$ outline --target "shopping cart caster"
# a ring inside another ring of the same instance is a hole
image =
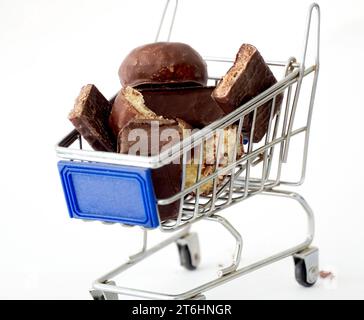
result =
[[[105,292],[100,290],[90,290],[90,293],[94,301],[95,300],[118,300],[118,294],[109,292]],[[111,285],[115,285],[117,284],[113,281],[109,281],[105,283]]]
[[[309,287],[313,286],[316,282],[318,278],[319,272],[319,254],[318,256],[319,250],[313,247],[312,248],[308,248],[298,253],[293,255],[295,266],[295,277],[297,282],[301,285],[305,287]]]
[[[190,233],[176,241],[178,249],[180,260],[180,264],[184,267],[189,270],[195,270],[198,266],[200,262],[200,250],[198,237],[197,233]]]

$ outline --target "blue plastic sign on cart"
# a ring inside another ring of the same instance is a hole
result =
[[[63,161],[59,161],[58,166],[61,177],[64,192],[70,216],[73,218],[121,223],[131,225],[137,225],[149,228],[154,228],[158,226],[159,222],[156,198],[154,192],[151,175],[151,169],[98,163]]]

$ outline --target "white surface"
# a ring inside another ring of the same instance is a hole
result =
[[[0,0],[1,179],[0,266],[0,298],[89,299],[88,290],[93,280],[122,261],[138,247],[138,230],[72,220],[68,218],[57,170],[54,145],[71,127],[66,117],[81,86],[93,82],[107,96],[114,94],[119,87],[117,72],[120,62],[133,47],[153,40],[164,1],[74,1],[26,1]],[[335,272],[336,280],[332,283],[325,281],[310,289],[303,289],[294,282],[292,260],[287,259],[207,293],[208,298],[250,299],[261,298],[315,299],[364,298],[364,254],[364,212],[362,203],[363,109],[362,97],[364,8],[363,1],[333,1],[319,1],[322,11],[322,65],[314,114],[307,182],[299,190],[314,208],[317,220],[317,235],[314,242],[321,250],[321,267]],[[181,0],[173,40],[188,42],[204,55],[233,56],[242,42],[250,42],[256,45],[266,59],[281,60],[300,55],[307,8],[310,0],[294,1],[211,1],[207,10],[205,1]],[[301,237],[304,231],[299,215],[292,215],[299,208],[285,202],[257,197],[232,208],[227,215],[241,230],[245,240],[244,261],[248,262],[285,247]],[[135,279],[127,278],[126,283],[140,287],[146,286],[153,267],[157,270],[151,284],[156,284],[158,279],[167,278],[166,287],[179,291],[186,285],[195,285],[196,281],[214,273],[219,263],[227,262],[232,253],[231,240],[215,226],[206,223],[194,228],[201,231],[203,258],[201,270],[190,275],[179,267],[175,248],[169,249],[134,271]],[[154,232],[154,241],[161,236]]]

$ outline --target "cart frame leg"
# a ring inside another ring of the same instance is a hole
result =
[[[237,245],[233,263],[230,267],[225,269],[229,272],[223,271],[221,276],[217,278],[188,291],[178,294],[167,294],[130,288],[113,285],[111,279],[125,271],[154,253],[183,237],[189,232],[189,226],[153,247],[146,249],[146,242],[143,243],[143,250],[136,255],[130,257],[128,261],[112,271],[97,280],[93,284],[93,289],[105,293],[109,293],[151,299],[169,299],[176,300],[199,299],[204,297],[203,293],[225,283],[287,257],[298,254],[309,247],[312,242],[314,236],[315,228],[313,211],[303,197],[299,193],[282,190],[268,190],[261,193],[263,195],[282,197],[291,199],[296,201],[300,204],[307,216],[307,235],[305,240],[300,244],[244,267],[238,268],[240,260],[242,245],[242,238],[238,231],[224,218],[214,215],[210,217],[206,217],[207,219],[221,223],[236,239]]]
[[[221,216],[217,215],[213,215],[211,216],[206,216],[204,220],[208,220],[220,223],[223,226],[230,232],[235,239],[236,241],[236,246],[232,264],[230,266],[223,268],[218,271],[218,277],[222,277],[236,270],[240,263],[243,244],[243,240],[241,234],[233,227],[229,221]]]

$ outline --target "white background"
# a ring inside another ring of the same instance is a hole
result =
[[[108,98],[120,88],[117,71],[123,57],[135,46],[153,41],[164,1],[75,0],[61,1],[38,1],[0,0],[0,109],[1,153],[0,198],[1,208],[0,235],[0,298],[43,299],[89,299],[88,291],[93,280],[125,259],[140,246],[140,230],[69,220],[56,165],[54,144],[72,128],[66,117],[81,86],[93,82]],[[343,1],[321,0],[322,13],[321,71],[314,113],[307,181],[299,190],[315,210],[317,221],[315,244],[321,249],[321,268],[335,272],[335,281],[320,281],[314,289],[299,288],[294,279],[292,259],[286,259],[207,293],[207,298],[246,299],[334,299],[364,298],[364,214],[362,199],[364,173],[362,168],[364,107],[363,103],[364,3],[360,0]],[[188,42],[203,55],[233,56],[242,42],[249,42],[257,46],[265,58],[271,60],[285,60],[290,56],[300,56],[307,8],[311,0],[241,1],[236,0],[214,1],[181,0],[172,40]],[[300,240],[304,234],[303,216],[298,214],[299,207],[284,200],[256,197],[232,208],[226,214],[242,233],[245,241],[244,263],[263,257]],[[202,223],[194,228],[201,232],[202,264],[200,270],[191,274],[178,266],[176,248],[171,247],[135,270],[120,283],[142,288],[159,288],[178,292],[214,276],[219,264],[227,263],[232,253],[233,241],[219,227]],[[160,238],[160,232],[152,232],[153,242]]]

